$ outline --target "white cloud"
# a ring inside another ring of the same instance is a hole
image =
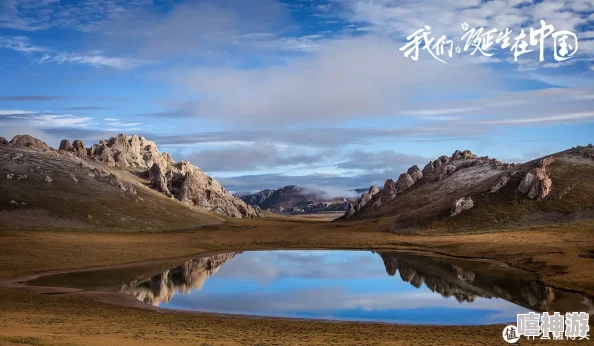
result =
[[[0,36],[0,48],[4,48],[14,50],[18,52],[25,53],[36,53],[45,52],[49,49],[39,46],[30,44],[28,37],[18,36]]]
[[[546,123],[563,122],[590,119],[594,118],[594,112],[584,112],[582,113],[573,113],[542,117],[526,118],[506,119],[500,120],[488,121],[482,122],[485,124],[521,124],[542,123]]]
[[[90,122],[94,119],[87,117],[79,117],[69,114],[36,114],[30,116],[26,118],[27,123],[33,126],[41,128],[64,127],[77,127],[86,128],[94,124]]]
[[[21,115],[34,114],[35,112],[28,111],[22,110],[0,110],[0,116],[7,115]]]
[[[204,101],[197,106],[196,113],[201,116],[225,120],[232,119],[241,123],[262,126],[274,123],[315,122],[331,122],[352,117],[362,117],[394,115],[407,108],[412,98],[428,99],[461,91],[476,92],[499,89],[496,75],[478,65],[459,66],[409,61],[403,57],[397,46],[392,41],[369,37],[353,39],[347,39],[324,44],[315,54],[292,59],[286,65],[249,69],[238,69],[219,67],[205,67],[173,72],[175,76],[172,81],[177,86],[193,92]]]
[[[109,118],[107,119],[103,119],[106,120],[106,124],[109,126],[124,127],[134,127],[144,124],[139,122],[131,123],[123,123],[119,121],[117,120],[119,119],[113,119],[108,120]]]
[[[122,69],[131,68],[153,63],[152,61],[135,59],[131,58],[111,57],[98,54],[90,54],[90,55],[74,53],[58,53],[54,55],[47,54],[42,56],[39,60],[40,63],[54,62],[55,63],[75,63],[88,65],[96,67],[108,67],[118,69]]]

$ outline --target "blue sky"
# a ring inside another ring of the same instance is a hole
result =
[[[435,157],[466,149],[506,161],[519,162],[593,141],[594,97],[594,6],[592,1],[452,0],[391,1],[387,0],[314,0],[120,1],[0,0],[0,135],[10,137],[18,133],[31,133],[56,147],[63,138],[84,140],[88,145],[118,133],[141,134],[157,142],[162,151],[169,151],[177,160],[186,159],[213,175],[231,191],[248,191],[294,184],[318,187],[334,191],[379,184],[398,175],[414,163],[422,166]],[[462,45],[463,21],[470,26],[512,30],[512,38],[522,29],[540,28],[540,19],[554,26],[555,31],[568,30],[578,35],[578,51],[568,60],[559,63],[553,59],[553,37],[545,39],[544,61],[539,61],[538,47],[514,61],[511,50],[492,48],[492,58],[461,52],[442,64],[422,50],[418,62],[405,57],[399,49],[406,43],[406,37],[427,24],[438,39],[442,34]]]

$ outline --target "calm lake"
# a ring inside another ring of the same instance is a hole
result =
[[[300,250],[254,251],[221,253],[182,261],[172,266],[172,261],[112,269],[78,272],[46,276],[27,283],[31,285],[83,288],[87,290],[120,292],[133,295],[139,300],[161,308],[232,314],[355,321],[370,321],[409,324],[452,325],[474,325],[511,322],[516,320],[516,314],[531,311],[579,311],[592,312],[592,302],[580,295],[554,289],[540,283],[529,273],[492,262],[461,260],[418,253],[401,252]]]

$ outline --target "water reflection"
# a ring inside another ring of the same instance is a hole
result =
[[[192,260],[147,279],[135,279],[121,285],[119,291],[131,294],[146,303],[167,308],[256,315],[379,321],[405,323],[450,324],[479,324],[515,321],[515,314],[530,311],[592,311],[592,303],[579,295],[556,290],[539,283],[535,277],[525,272],[494,264],[399,252],[325,251],[256,251],[240,253],[224,253]],[[393,280],[397,274],[403,280]]]
[[[200,290],[203,286],[207,278],[216,273],[226,261],[234,257],[236,252],[218,254],[213,256],[194,259],[186,262],[182,265],[171,269],[140,282],[136,279],[123,284],[120,288],[120,292],[132,294],[139,300],[157,307],[164,302],[169,302],[176,292],[188,294],[195,290]]]

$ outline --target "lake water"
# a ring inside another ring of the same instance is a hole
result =
[[[416,253],[399,252],[289,250],[285,251],[255,251],[223,253],[189,260],[174,266],[163,264],[120,269],[72,273],[43,277],[29,284],[77,287],[92,290],[116,291],[133,295],[140,301],[167,309],[264,316],[437,325],[470,325],[512,322],[516,320],[516,314],[531,311],[588,311],[592,309],[591,302],[579,295],[553,289],[542,285],[531,274],[495,263],[461,260]]]

